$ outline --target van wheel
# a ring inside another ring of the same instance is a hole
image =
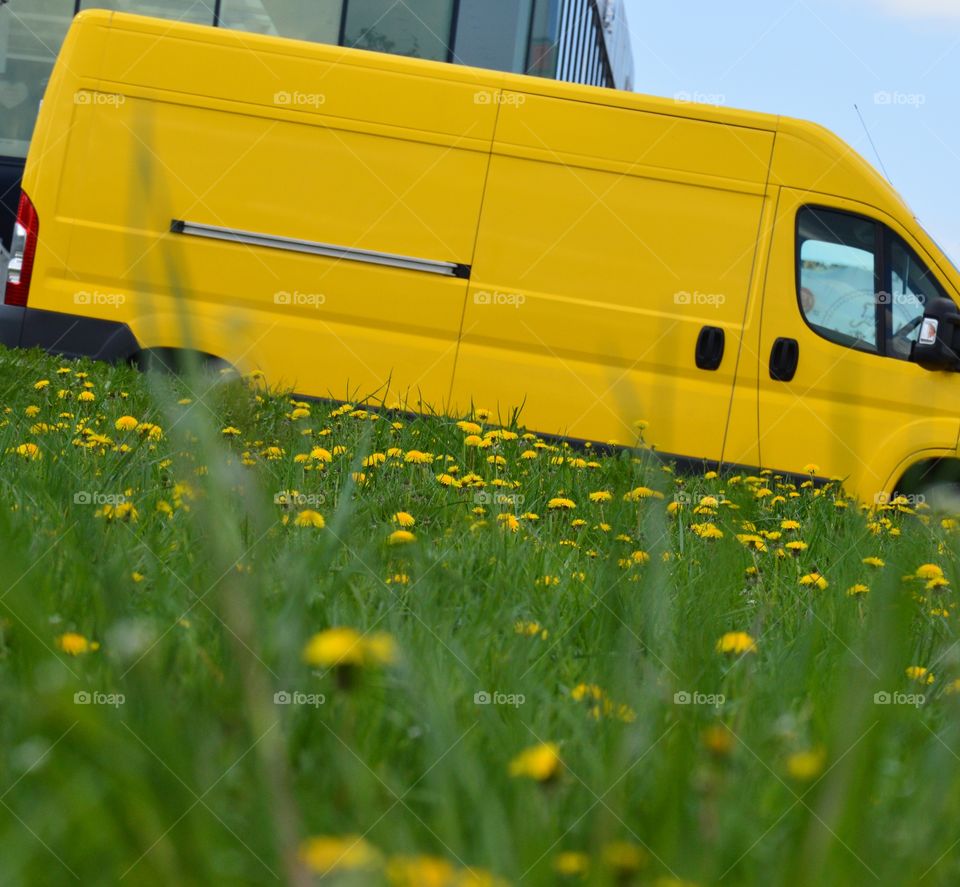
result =
[[[898,483],[895,492],[913,498],[915,503],[922,503],[930,507],[935,513],[956,515],[960,513],[960,459],[935,459],[925,461],[911,467]]]
[[[132,358],[132,362],[144,373],[155,373],[160,375],[184,377],[192,375],[199,375],[213,381],[237,378],[236,370],[229,362],[210,354],[183,349],[158,348],[142,350]]]

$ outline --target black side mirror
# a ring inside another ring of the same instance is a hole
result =
[[[912,360],[927,370],[945,370],[956,371],[960,370],[960,311],[950,299],[936,298],[929,301],[925,307],[923,319],[920,325],[918,338],[913,347]]]

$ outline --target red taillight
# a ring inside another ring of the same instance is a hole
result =
[[[5,303],[9,305],[27,306],[28,297],[38,239],[39,225],[39,218],[34,206],[26,193],[21,192],[18,211],[11,247],[11,256],[8,264],[5,297]]]

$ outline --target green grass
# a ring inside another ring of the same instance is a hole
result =
[[[956,884],[960,878],[960,696],[948,692],[960,672],[956,606],[956,533],[930,514],[865,513],[835,490],[793,489],[774,478],[676,477],[647,455],[599,455],[515,439],[478,450],[452,420],[348,414],[319,403],[295,420],[289,398],[242,382],[172,381],[109,367],[5,350],[0,356],[5,415],[0,433],[0,880],[4,885],[123,884],[475,884],[462,870],[476,866],[514,884]],[[302,652],[312,636],[335,626],[394,639],[396,661],[348,668],[307,663]],[[310,836],[364,836],[325,880],[298,864],[298,846]],[[545,782],[509,774],[514,757],[541,742],[557,743],[562,764]],[[446,859],[457,876],[421,874],[401,882],[397,860],[411,855]],[[717,652],[718,639],[733,631],[750,633],[757,651],[738,656]],[[640,848],[639,868],[619,871],[604,849],[619,841]],[[756,552],[737,539],[745,522],[783,536]],[[399,510],[415,516],[414,543],[388,545]],[[929,590],[913,575],[921,564],[939,564],[951,586]],[[161,435],[115,429],[121,415],[160,426]],[[443,486],[441,473],[481,475],[487,486]],[[100,646],[73,656],[59,648],[67,632]],[[923,695],[923,704],[875,704],[879,692]],[[371,868],[341,872],[367,844],[377,850]],[[571,698],[582,683],[599,686],[609,705]],[[101,507],[120,495],[137,511],[111,520]],[[586,875],[565,877],[554,870],[558,859],[590,864]],[[337,452],[329,463],[294,461],[316,446]],[[474,704],[478,690],[512,696],[514,704]],[[294,525],[306,507],[323,514],[324,528]],[[319,704],[275,704],[277,691],[304,694]],[[714,522],[724,538],[701,539],[690,525]],[[704,495],[720,499],[713,515],[692,514]],[[798,582],[816,568],[829,584],[822,590]],[[625,502],[624,494],[642,485],[662,495]],[[794,538],[810,546],[795,557],[777,550]],[[930,668],[930,685],[907,677],[911,666]],[[362,468],[363,458],[394,449],[381,466]],[[536,622],[549,634],[519,634],[516,623]],[[292,506],[275,500],[285,490],[310,498]],[[409,464],[409,451],[430,453],[434,464]],[[554,497],[570,498],[575,510],[550,510]],[[501,511],[520,518],[516,532],[497,518]],[[700,704],[677,704],[677,693],[699,694]],[[861,581],[871,590],[854,598],[846,590]],[[608,504],[589,501],[601,489],[613,494]],[[96,400],[77,400],[87,382]],[[38,459],[16,450],[35,443]]]

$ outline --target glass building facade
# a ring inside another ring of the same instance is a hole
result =
[[[39,106],[52,67],[73,15],[86,8],[104,8],[239,30],[335,44],[603,86],[631,89],[633,71],[629,48],[624,52],[625,19],[621,0],[0,0],[0,241],[7,247],[19,191],[19,181]]]

